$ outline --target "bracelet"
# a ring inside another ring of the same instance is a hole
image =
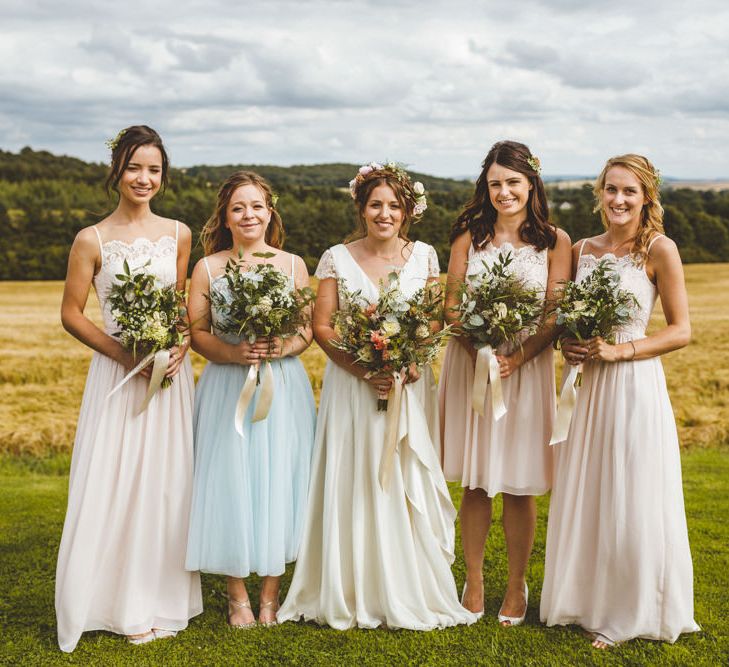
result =
[[[633,353],[630,359],[627,360],[629,361],[633,361],[636,355],[636,350],[634,342],[631,340],[629,341],[632,347],[633,351]]]

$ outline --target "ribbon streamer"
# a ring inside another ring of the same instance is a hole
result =
[[[491,383],[491,391],[492,411],[494,420],[498,420],[506,414],[506,409],[503,397],[503,390],[498,361],[491,346],[487,345],[478,350],[472,392],[472,409],[480,415],[484,417],[484,407],[487,388],[487,384]]]
[[[259,374],[259,364],[253,364],[249,366],[245,382],[242,388],[236,405],[235,418],[235,429],[240,436],[244,438],[243,421],[246,413],[255,393]],[[268,360],[264,364],[258,401],[251,422],[261,421],[268,416],[273,396],[274,380],[272,368]]]
[[[252,418],[252,422],[256,422],[261,421],[267,417],[271,406],[274,391],[274,380],[272,366],[267,360],[264,364],[260,389],[257,404]]]
[[[566,440],[570,426],[573,412],[576,401],[576,389],[578,377],[582,371],[582,364],[571,366],[567,377],[563,385],[560,395],[555,423],[549,445],[554,445],[562,442]]]
[[[159,389],[164,378],[169,364],[170,350],[160,350],[148,354],[113,388],[107,396],[108,399],[133,377],[143,370],[150,362],[153,363],[152,373],[145,397],[135,413],[135,417],[145,411],[151,399]]]
[[[393,374],[394,382],[388,400],[388,406],[386,416],[386,424],[384,444],[380,462],[378,477],[381,488],[386,492],[389,486],[394,458],[398,442],[397,440],[404,384],[403,372]]]

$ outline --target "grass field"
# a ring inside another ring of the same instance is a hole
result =
[[[56,556],[65,509],[69,455],[90,353],[61,329],[59,318],[61,283],[0,283],[0,378],[3,399],[0,408],[0,665],[296,664],[301,665],[357,664],[632,665],[716,665],[729,663],[729,502],[729,349],[729,265],[692,265],[686,268],[694,336],[691,346],[665,357],[664,364],[682,441],[686,507],[694,561],[696,618],[704,631],[680,639],[675,645],[636,640],[604,654],[595,652],[576,628],[548,629],[537,622],[543,565],[547,499],[540,499],[538,533],[528,578],[531,594],[526,626],[510,629],[499,628],[495,618],[502,595],[506,572],[503,532],[496,522],[488,544],[485,568],[487,598],[485,618],[474,626],[426,633],[355,630],[344,632],[291,623],[276,628],[234,632],[224,626],[223,578],[203,576],[204,611],[179,638],[136,648],[107,633],[87,633],[71,656],[61,654],[56,646],[53,589]],[[305,353],[304,360],[318,397],[324,360],[321,351],[314,347]],[[463,582],[464,568],[459,546],[454,570],[459,587]],[[98,320],[98,309],[92,294],[89,313]],[[251,579],[251,598],[257,599],[257,580]],[[454,503],[460,503],[460,490],[451,486]],[[196,374],[202,369],[203,360],[193,358]],[[290,567],[282,585],[285,592],[292,572]]]

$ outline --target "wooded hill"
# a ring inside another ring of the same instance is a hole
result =
[[[78,230],[101,219],[113,209],[116,202],[108,200],[103,189],[107,166],[24,147],[19,153],[0,151],[0,280],[63,279],[70,246]],[[324,249],[341,241],[354,226],[355,211],[346,186],[357,170],[357,165],[328,164],[285,167],[257,165],[198,166],[171,170],[169,187],[164,195],[156,197],[152,206],[159,214],[186,222],[192,228],[195,239],[213,209],[218,184],[237,168],[253,169],[268,179],[280,196],[278,204],[287,232],[286,249],[303,256],[312,271]],[[677,241],[685,262],[729,261],[729,191],[715,192],[666,188],[662,193],[667,234]],[[411,229],[411,238],[425,240],[437,249],[443,271],[447,265],[449,228],[466,200],[472,195],[473,183],[412,173],[427,186],[429,207],[420,223]],[[548,186],[553,221],[568,232],[573,240],[600,232],[600,217],[592,212],[593,200],[590,187],[559,189]],[[203,252],[195,241],[191,266]]]

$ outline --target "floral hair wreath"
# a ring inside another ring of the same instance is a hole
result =
[[[527,160],[527,162],[532,169],[537,173],[540,177],[542,169],[540,160],[536,155],[531,155]]]
[[[356,176],[349,183],[349,187],[352,198],[356,200],[356,193],[359,186],[369,174],[375,171],[383,171],[391,173],[398,181],[408,189],[412,191],[414,201],[415,201],[413,212],[414,216],[420,216],[427,208],[427,202],[425,189],[423,184],[418,181],[412,183],[407,172],[401,164],[391,161],[389,161],[384,164],[374,162],[361,166]]]
[[[109,150],[113,152],[116,148],[118,146],[119,142],[126,131],[126,129],[121,129],[118,133],[114,138],[106,140],[105,144]]]
[[[663,179],[661,175],[660,170],[654,168],[654,176],[655,180],[656,188],[660,188],[660,187],[663,183]]]

